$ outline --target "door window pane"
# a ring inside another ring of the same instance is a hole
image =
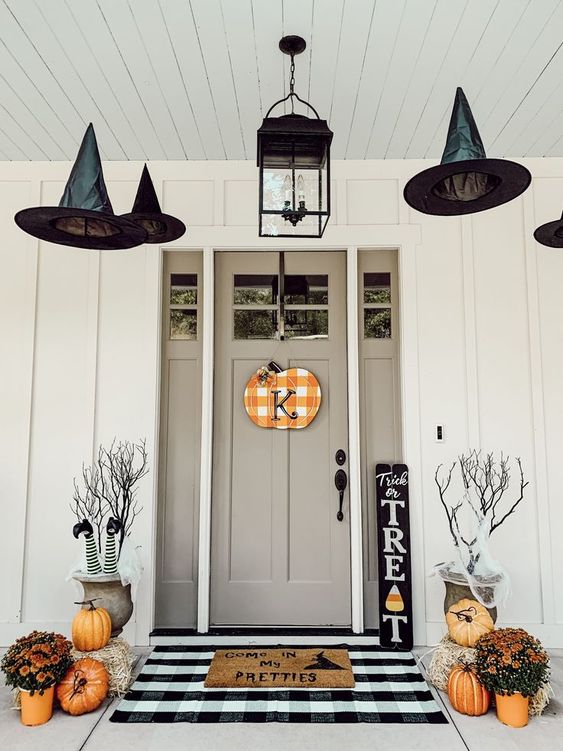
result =
[[[287,304],[304,304],[319,305],[328,304],[328,275],[286,275],[284,279],[284,302]]]
[[[277,335],[277,310],[239,310],[234,310],[234,338],[238,340],[245,340],[252,339],[256,340],[265,339],[275,339]]]
[[[191,309],[185,310],[179,309],[174,309],[170,311],[170,339],[197,340],[197,309]]]
[[[376,273],[364,273],[364,303],[391,303],[391,288],[390,273],[384,272]]]
[[[253,275],[249,274],[241,275],[235,274],[234,279],[234,304],[239,305],[271,305],[277,303],[278,293],[278,277],[270,275]]]
[[[384,339],[391,338],[391,308],[364,308],[364,338],[377,338]]]
[[[328,338],[328,310],[289,310],[285,309],[285,337],[288,339],[324,339]]]
[[[197,274],[171,274],[170,300],[170,304],[175,305],[193,305],[197,304]]]

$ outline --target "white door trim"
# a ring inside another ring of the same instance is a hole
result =
[[[349,479],[350,527],[351,575],[351,625],[354,633],[364,633],[363,572],[362,506],[361,491],[360,442],[359,356],[358,312],[358,259],[357,246],[347,247],[347,361],[348,405],[348,441],[349,459],[348,463]]]
[[[212,472],[213,420],[214,361],[214,249],[206,246],[203,250],[203,315],[202,338],[202,400],[201,445],[200,496],[199,523],[197,631],[206,634],[209,629],[210,563],[211,543],[211,506]]]
[[[212,478],[214,341],[214,254],[224,249],[206,247],[203,251],[203,261],[202,398],[200,497],[199,532],[198,599],[197,629],[200,634],[209,632],[211,537],[211,500]],[[348,379],[348,426],[350,529],[351,561],[351,625],[354,633],[363,633],[363,573],[359,417],[359,378],[357,300],[357,247],[347,247],[347,357]],[[227,250],[248,250],[248,248],[223,248]]]

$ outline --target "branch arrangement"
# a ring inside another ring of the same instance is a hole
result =
[[[102,549],[102,535],[107,525],[106,521],[113,519],[118,538],[118,559],[125,539],[135,519],[142,510],[137,499],[138,483],[149,471],[145,439],[136,444],[128,441],[116,443],[115,438],[109,449],[99,445],[97,457],[91,466],[82,466],[82,489],[74,478],[73,502],[71,508],[79,523],[85,520],[90,522],[96,534],[98,551]]]
[[[515,459],[519,472],[519,489],[515,499],[507,505],[503,501],[510,485],[511,476],[509,458],[501,453],[500,459],[496,460],[493,453],[486,454],[473,450],[467,454],[463,454],[446,470],[442,472],[443,465],[438,466],[435,473],[435,482],[438,488],[440,500],[446,514],[450,532],[456,548],[466,547],[469,573],[473,573],[481,555],[477,534],[465,535],[460,522],[460,511],[468,509],[475,520],[475,528],[484,529],[488,538],[513,513],[524,498],[524,490],[529,483],[525,481],[520,457]],[[446,495],[451,483],[456,467],[459,467],[464,490],[462,498],[453,504],[446,502]]]

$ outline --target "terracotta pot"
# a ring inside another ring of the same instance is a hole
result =
[[[21,705],[21,722],[27,726],[35,726],[43,724],[49,721],[53,713],[54,685],[44,690],[43,696],[36,691],[32,696],[27,690],[21,689],[20,693]]]
[[[519,692],[511,695],[505,695],[495,694],[497,718],[506,725],[516,728],[525,727],[528,723],[528,711],[529,697],[523,697]]]
[[[476,600],[468,584],[464,584],[460,575],[460,582],[456,583],[446,580],[444,582],[446,590],[444,602],[444,614],[448,613],[451,607],[461,600],[466,598],[472,600]],[[496,623],[497,617],[497,607],[492,608],[487,608],[487,610],[491,616],[493,623]]]
[[[116,637],[122,632],[124,626],[129,620],[133,612],[133,605],[131,597],[131,584],[123,586],[119,575],[107,575],[89,576],[85,574],[77,574],[73,577],[82,584],[84,592],[83,601],[94,600],[94,605],[98,608],[105,608],[109,613],[112,624],[111,638]],[[83,608],[90,607],[86,604]]]

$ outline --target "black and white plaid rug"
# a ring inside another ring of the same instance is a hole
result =
[[[311,723],[448,723],[432,695],[411,653],[383,651],[377,647],[364,645],[338,645],[348,648],[356,682],[355,689],[245,689],[236,688],[226,689],[204,688],[204,681],[216,647],[202,646],[156,646],[138,677],[111,717],[113,723],[156,723],[189,722],[211,723],[238,722],[259,723],[272,722]]]

